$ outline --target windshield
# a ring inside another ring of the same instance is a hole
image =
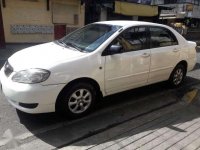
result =
[[[97,48],[105,41],[114,33],[119,29],[122,27],[120,26],[109,25],[101,24],[90,24],[66,36],[59,40],[57,41],[59,42],[66,46],[72,47],[80,51],[91,52],[95,50]]]

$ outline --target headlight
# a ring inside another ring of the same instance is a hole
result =
[[[13,75],[12,80],[15,82],[30,84],[39,83],[44,81],[47,80],[50,75],[50,72],[46,70],[40,69],[28,69],[30,70],[25,70],[17,72]]]

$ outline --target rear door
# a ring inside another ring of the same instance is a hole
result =
[[[167,29],[163,27],[149,27],[150,38],[151,58],[150,72],[148,82],[151,83],[162,81],[168,79],[172,71],[176,65],[179,61],[180,57],[180,46],[178,45],[178,41],[174,34],[168,29]]]

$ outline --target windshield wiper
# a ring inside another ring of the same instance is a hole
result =
[[[65,42],[61,41],[62,40],[59,40],[55,41],[55,42],[64,47],[68,47]]]
[[[64,44],[66,44],[66,45],[71,47],[81,52],[83,52],[83,50],[81,49],[76,45],[72,43],[68,42]]]

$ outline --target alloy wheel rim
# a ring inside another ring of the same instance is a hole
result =
[[[91,105],[92,99],[92,95],[90,91],[86,89],[80,89],[72,93],[70,97],[68,102],[68,106],[69,110],[73,113],[78,114],[85,112],[89,107]]]
[[[184,74],[182,69],[180,68],[176,70],[174,76],[173,81],[175,85],[179,85],[181,82],[183,78],[183,74]]]

